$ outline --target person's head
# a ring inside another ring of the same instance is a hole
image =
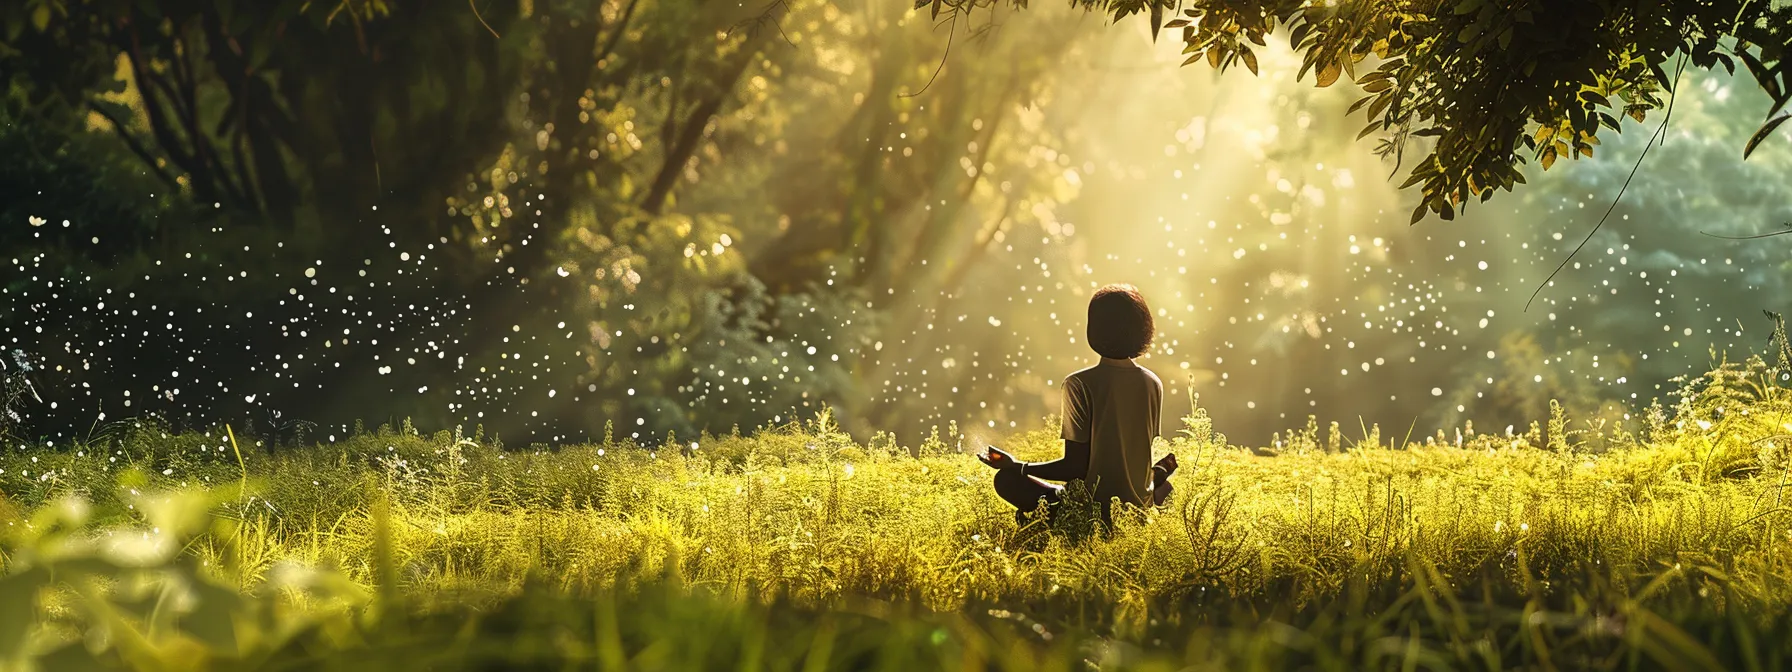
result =
[[[1152,343],[1155,331],[1152,313],[1146,301],[1136,288],[1128,284],[1109,284],[1098,289],[1090,299],[1086,335],[1089,346],[1103,357],[1114,359],[1130,359],[1143,355]]]

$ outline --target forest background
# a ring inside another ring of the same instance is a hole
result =
[[[1557,398],[1577,417],[1619,423],[1714,358],[1763,350],[1786,295],[1785,239],[1733,241],[1792,222],[1792,155],[1782,132],[1740,158],[1770,99],[1745,72],[1685,69],[1662,142],[1629,177],[1652,127],[1626,117],[1594,154],[1550,171],[1524,165],[1525,187],[1444,221],[1408,222],[1414,200],[1346,111],[1361,94],[1355,83],[1316,89],[1280,33],[1242,69],[1177,68],[1181,50],[1138,21],[1103,29],[1106,17],[1074,8],[971,4],[942,16],[898,2],[495,2],[463,8],[388,2],[32,2],[3,10],[0,200],[0,338],[9,372],[30,383],[5,397],[13,433],[42,438],[89,435],[120,419],[156,414],[178,423],[236,422],[266,435],[342,435],[355,423],[480,428],[510,440],[559,441],[613,434],[649,441],[808,419],[826,406],[856,436],[887,430],[910,442],[948,423],[992,433],[1036,427],[1057,408],[1057,381],[1092,357],[1079,342],[1086,293],[1107,281],[1138,284],[1159,310],[1160,339],[1145,361],[1170,386],[1168,418],[1186,412],[1193,391],[1225,431],[1257,444],[1308,419],[1427,431],[1471,421],[1494,432],[1544,416]],[[1543,285],[1623,188],[1609,221],[1547,286]]]

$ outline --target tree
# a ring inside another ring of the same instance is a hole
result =
[[[1559,159],[1593,156],[1601,127],[1618,132],[1623,115],[1642,122],[1653,110],[1671,114],[1671,94],[1685,65],[1734,71],[1739,60],[1773,101],[1765,121],[1742,148],[1745,158],[1792,113],[1784,109],[1792,97],[1792,5],[1746,0],[1689,1],[1581,0],[1542,3],[1531,0],[1446,0],[1439,2],[1362,0],[1316,3],[1293,0],[1072,0],[1072,5],[1120,18],[1146,13],[1153,28],[1179,30],[1189,64],[1201,62],[1222,70],[1240,64],[1256,72],[1257,53],[1274,30],[1282,29],[1320,88],[1349,77],[1367,93],[1351,110],[1363,109],[1370,122],[1358,137],[1385,133],[1376,151],[1401,161],[1410,139],[1429,138],[1434,144],[1409,172],[1402,187],[1418,186],[1423,197],[1411,220],[1416,223],[1429,211],[1449,220],[1472,199],[1483,201],[1524,181],[1519,165],[1534,159],[1546,169]],[[915,5],[958,10],[976,0],[921,0]]]
[[[491,154],[502,138],[503,94],[523,66],[515,45],[494,38],[472,12],[401,11],[400,1],[366,0],[335,3],[265,2],[113,2],[105,0],[45,1],[0,9],[0,77],[22,96],[35,124],[94,117],[171,190],[188,194],[195,203],[259,215],[256,220],[292,226],[365,213],[386,194],[449,189],[459,168]],[[519,12],[493,12],[491,29],[509,29]],[[431,141],[445,135],[460,140],[451,144]],[[430,218],[416,217],[417,226],[427,229]]]

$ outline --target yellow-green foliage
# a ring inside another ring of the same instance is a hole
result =
[[[251,494],[219,505],[251,532],[242,541],[251,579],[284,558],[341,568],[360,581],[372,581],[372,502],[389,501],[401,585],[415,589],[514,587],[535,570],[573,587],[602,587],[627,566],[655,570],[672,561],[688,581],[733,591],[754,588],[820,601],[845,595],[918,596],[930,607],[949,610],[969,598],[1001,600],[1065,593],[1138,611],[1145,604],[1202,588],[1250,596],[1292,579],[1299,599],[1329,598],[1349,576],[1395,573],[1414,551],[1454,578],[1497,572],[1516,582],[1520,552],[1534,571],[1572,575],[1595,563],[1615,572],[1645,574],[1691,557],[1726,568],[1765,565],[1783,554],[1789,526],[1777,511],[1784,459],[1768,451],[1779,416],[1739,406],[1726,414],[1694,402],[1657,442],[1594,453],[1529,448],[1522,439],[1472,434],[1461,448],[1427,442],[1397,450],[1366,447],[1331,453],[1306,440],[1272,457],[1214,444],[1210,433],[1178,437],[1159,446],[1183,457],[1176,496],[1166,508],[1121,517],[1116,533],[1077,541],[1016,529],[1009,508],[992,494],[989,469],[938,439],[912,452],[887,442],[861,446],[827,425],[793,425],[744,436],[711,437],[659,449],[621,445],[506,451],[450,436],[385,431],[271,455],[252,449],[244,455]],[[66,494],[85,495],[107,510],[113,473],[136,466],[149,476],[143,489],[236,485],[240,468],[220,437],[139,435],[105,446],[12,452],[3,463],[7,497],[30,507]],[[1049,459],[1061,448],[1050,429],[1012,436],[1005,444],[1024,459]],[[1202,557],[1233,556],[1219,574]],[[1756,452],[1770,454],[1772,471],[1763,473]]]
[[[856,443],[827,420],[644,447],[624,443],[510,450],[453,434],[384,429],[325,444],[272,451],[231,442],[228,432],[169,434],[145,424],[75,447],[10,447],[0,461],[9,573],[29,572],[43,560],[28,553],[55,517],[29,520],[19,511],[92,509],[81,516],[111,535],[144,537],[140,525],[181,527],[139,510],[148,493],[212,493],[209,508],[223,523],[183,544],[193,574],[251,591],[279,584],[288,563],[337,570],[353,585],[375,586],[424,604],[451,605],[510,599],[530,583],[570,596],[635,590],[634,577],[668,577],[707,593],[823,609],[870,597],[945,612],[992,606],[1137,642],[1239,622],[1239,612],[1305,618],[1343,600],[1394,601],[1421,589],[1525,609],[1564,608],[1594,619],[1636,606],[1639,593],[1674,594],[1778,620],[1792,601],[1792,523],[1782,502],[1792,397],[1772,380],[1779,372],[1756,360],[1726,364],[1686,386],[1670,419],[1657,407],[1640,420],[1641,435],[1555,415],[1546,436],[1463,433],[1387,448],[1373,430],[1340,446],[1336,426],[1323,440],[1313,419],[1273,449],[1250,451],[1227,445],[1201,410],[1186,420],[1188,431],[1157,446],[1182,458],[1175,496],[1164,509],[1123,512],[1109,534],[1074,513],[1020,527],[989,486],[991,471],[964,452],[955,429],[907,449],[884,435]],[[1009,436],[1003,444],[1023,459],[1050,459],[1061,449],[1054,428]]]

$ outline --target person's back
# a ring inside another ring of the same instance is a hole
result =
[[[1090,299],[1086,336],[1089,347],[1102,357],[1097,365],[1075,372],[1064,380],[1062,414],[1065,457],[1048,462],[1024,463],[991,445],[980,459],[998,470],[995,480],[996,493],[1019,509],[1018,517],[1035,508],[1041,499],[1052,505],[1061,501],[1063,487],[1044,482],[1084,480],[1106,515],[1113,498],[1132,505],[1162,505],[1172,492],[1167,478],[1178,468],[1174,455],[1166,455],[1154,465],[1151,461],[1152,441],[1158,436],[1162,385],[1156,375],[1133,361],[1148,351],[1155,332],[1151,311],[1143,296],[1130,285],[1104,285]]]
[[[1107,502],[1111,497],[1138,506],[1148,502],[1151,479],[1151,445],[1159,430],[1162,384],[1154,373],[1129,359],[1103,358],[1097,365],[1075,372],[1064,380],[1063,440],[1090,444],[1089,459],[1085,478],[1098,502]]]

